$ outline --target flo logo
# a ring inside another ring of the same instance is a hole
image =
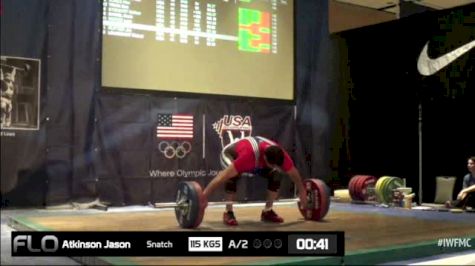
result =
[[[27,252],[35,253],[45,252],[48,253],[56,252],[59,247],[59,241],[57,237],[52,235],[46,235],[41,238],[41,245],[38,247],[33,247],[32,235],[15,235],[12,241],[13,246],[12,255],[15,255],[22,252],[20,252],[21,247],[26,248]]]
[[[252,135],[252,125],[250,116],[232,115],[224,115],[221,119],[214,123],[213,124],[213,128],[218,134],[220,138],[223,149],[228,144],[238,140]]]

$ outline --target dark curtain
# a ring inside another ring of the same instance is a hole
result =
[[[96,1],[63,1],[59,0],[39,1],[22,1],[4,0],[2,9],[2,36],[1,55],[41,59],[40,108],[39,130],[34,131],[2,129],[2,199],[6,205],[48,205],[60,203],[92,194],[86,185],[88,180],[95,180],[90,168],[90,139],[94,126],[94,92],[98,89],[97,84],[100,63],[99,59],[100,37],[100,3]],[[4,132],[14,132],[7,138]]]
[[[338,35],[330,36],[328,26],[328,1],[307,1],[296,1],[296,52],[297,130],[297,140],[302,146],[303,151],[302,168],[306,170],[307,177],[319,178],[325,181],[333,188],[340,188],[347,185],[348,179],[347,173],[349,156],[347,138],[348,105],[349,85],[348,70],[346,66],[347,57],[345,40]]]
[[[49,183],[48,204],[65,201],[69,199],[77,200],[83,197],[92,197],[95,192],[87,185],[95,179],[90,167],[89,156],[91,148],[89,139],[94,129],[94,92],[98,89],[97,84],[98,71],[100,70],[99,52],[100,44],[100,23],[101,19],[100,4],[96,1],[57,1],[47,1],[49,8],[48,24],[47,79],[47,94],[45,112],[47,116],[46,124],[48,140],[48,154],[47,167]]]
[[[46,187],[45,164],[47,146],[46,141],[45,127],[41,124],[38,130],[17,130],[1,129],[1,184],[2,206],[40,206],[44,204]],[[41,60],[39,66],[42,76],[46,73],[44,64],[47,50],[47,19],[49,14],[47,1],[27,1],[22,2],[16,1],[2,1],[1,30],[1,55],[6,56]],[[46,94],[45,90],[41,90],[41,104],[45,101]],[[40,119],[45,119],[45,113],[40,109]],[[39,87],[44,88],[46,81],[42,79]],[[20,79],[21,70],[17,72],[16,81]]]

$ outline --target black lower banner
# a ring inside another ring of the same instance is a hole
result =
[[[285,232],[281,231],[267,232],[242,231],[228,232],[203,232],[185,231],[173,232],[169,231],[163,232],[46,232],[15,231],[12,234],[12,256],[344,256],[344,232],[309,232],[299,231]]]

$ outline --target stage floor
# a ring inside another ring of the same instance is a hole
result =
[[[475,213],[457,213],[411,210],[332,202],[330,211],[322,222],[305,221],[298,210],[295,203],[278,205],[273,208],[286,220],[283,224],[268,224],[259,221],[262,206],[236,206],[235,213],[240,224],[238,227],[226,227],[221,221],[223,210],[222,206],[209,207],[199,228],[192,230],[207,231],[345,231],[345,257],[213,257],[122,257],[74,258],[82,262],[106,264],[163,265],[179,265],[268,264],[291,264],[295,265],[310,264],[375,264],[462,251],[462,249],[442,249],[436,245],[439,238],[471,238],[475,244]],[[9,225],[18,230],[53,231],[187,231],[178,226],[173,209],[156,209],[143,207],[138,209],[128,208],[111,208],[106,212],[91,209],[78,211],[69,210],[61,211],[45,210],[29,216],[15,215],[9,217]],[[475,250],[473,243],[471,248]]]

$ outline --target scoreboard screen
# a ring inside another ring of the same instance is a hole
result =
[[[103,0],[102,87],[223,95],[292,100],[294,99],[294,0]]]

